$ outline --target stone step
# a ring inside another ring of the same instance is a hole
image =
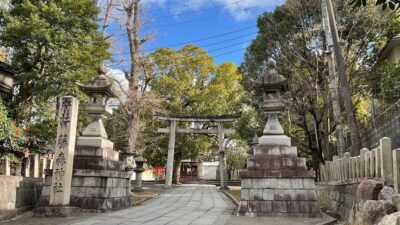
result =
[[[76,146],[74,156],[77,157],[87,157],[100,158],[107,159],[111,160],[118,161],[119,156],[119,152],[114,150],[115,149],[107,148],[103,148],[91,146]]]
[[[276,158],[267,158],[261,157],[259,158],[255,157],[251,157],[253,158],[248,158],[247,163],[247,169],[250,170],[267,170],[271,171],[282,170],[306,170],[306,162],[305,158],[286,158],[288,157],[282,158],[284,157]]]
[[[284,135],[263,135],[263,136],[259,138],[259,144],[262,145],[280,146],[286,146],[290,147],[291,145],[291,140],[288,136]]]
[[[283,170],[279,171],[263,170],[246,170],[242,172],[242,179],[245,178],[315,178],[315,173],[314,171],[296,170]]]
[[[296,157],[298,156],[296,147],[282,146],[262,145],[256,145],[258,146],[254,146],[254,156],[257,157],[261,156],[263,157],[267,156],[272,157]]]
[[[105,159],[100,158],[88,157],[79,157],[75,156],[74,158],[73,169],[76,170],[80,169],[83,170],[102,170],[119,171],[123,171],[125,170],[125,166],[124,162]]]
[[[303,189],[315,191],[315,184],[313,178],[299,178],[294,178],[242,178],[241,186],[242,190],[248,189],[261,191],[264,189],[267,193],[271,193],[271,190],[283,189],[292,190],[303,190]],[[270,199],[263,199],[266,200],[272,200]],[[243,196],[247,196],[244,193]],[[301,199],[295,199],[298,200],[303,200]],[[274,200],[279,200],[278,198]],[[290,198],[286,200],[291,200]]]
[[[239,213],[244,212],[264,213],[265,214],[274,213],[278,213],[276,214],[282,213],[286,214],[291,217],[318,217],[322,216],[317,201],[241,201],[240,204]],[[315,214],[315,216],[306,216],[302,215],[303,213],[308,214]]]

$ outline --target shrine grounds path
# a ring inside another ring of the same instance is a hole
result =
[[[112,212],[88,215],[78,218],[33,218],[28,215],[24,218],[17,220],[5,222],[8,225],[88,225],[140,225],[138,224],[153,225],[165,224],[178,225],[188,224],[195,225],[256,225],[260,224],[269,225],[305,225],[316,224],[320,221],[304,219],[295,219],[293,220],[281,218],[259,218],[237,217],[235,214],[236,205],[223,193],[214,186],[204,185],[183,185],[161,195],[138,206]]]
[[[150,200],[139,206],[113,212],[98,215],[73,224],[76,225],[109,225],[113,224],[124,225],[137,225],[141,224],[156,225],[167,224],[176,225],[191,224],[196,225],[219,224],[223,225],[228,220],[235,208],[235,206],[228,197],[227,197],[214,186],[199,186],[185,185],[163,194],[160,197]]]

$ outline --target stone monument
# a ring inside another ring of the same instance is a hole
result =
[[[267,63],[268,68],[264,75],[254,82],[255,87],[263,93],[263,101],[259,107],[269,116],[262,137],[253,141],[255,143],[248,152],[252,154],[247,160],[247,170],[243,171],[241,183],[241,200],[238,214],[246,216],[287,217],[302,217],[309,218],[322,217],[317,201],[314,180],[316,174],[312,171],[306,171],[306,159],[297,157],[297,148],[291,146],[291,139],[285,135],[278,118],[284,111],[285,106],[281,99],[281,94],[288,89],[287,79],[278,73],[276,69],[276,62],[271,59]]]
[[[81,90],[89,96],[89,102],[82,107],[91,117],[92,121],[86,128],[76,142],[75,151],[75,155],[73,159],[73,167],[71,193],[69,199],[70,205],[86,209],[90,209],[98,211],[102,211],[118,209],[130,206],[131,187],[130,182],[131,172],[125,172],[125,163],[119,160],[119,152],[115,150],[113,142],[109,140],[102,121],[112,114],[112,110],[107,105],[108,98],[116,96],[112,90],[112,84],[107,80],[106,71],[104,67],[99,70],[99,76],[95,78],[87,84],[81,86]],[[47,170],[44,188],[38,206],[47,206],[49,202],[50,192],[50,183],[55,181],[55,175],[50,172],[52,170]],[[53,170],[57,168],[57,158]]]
[[[81,209],[77,207],[71,207],[70,205],[71,186],[72,180],[73,160],[75,148],[76,133],[77,125],[78,108],[79,102],[75,97],[69,96],[65,96],[60,99],[59,115],[56,141],[54,158],[55,158],[52,174],[53,179],[48,183],[52,184],[48,187],[49,203],[44,207],[40,207],[35,210],[35,216],[71,216],[81,214]]]

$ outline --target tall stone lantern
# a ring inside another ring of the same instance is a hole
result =
[[[285,134],[278,118],[285,110],[285,106],[281,99],[281,95],[287,90],[288,86],[287,79],[283,76],[279,74],[276,69],[276,62],[272,59],[267,62],[268,69],[264,75],[256,80],[254,83],[255,88],[259,90],[263,95],[263,102],[260,103],[259,106],[268,116],[268,120],[263,132],[263,136],[260,138],[259,143],[263,143],[266,139],[266,138],[270,139],[272,137],[267,137],[267,135],[276,135]]]
[[[88,113],[92,120],[92,122],[87,126],[83,132],[81,137],[79,137],[77,141],[77,145],[88,146],[93,146],[105,148],[109,148],[113,149],[113,143],[108,138],[103,122],[103,120],[107,118],[112,115],[112,109],[108,105],[108,99],[116,97],[116,95],[112,89],[112,84],[108,81],[106,76],[107,70],[103,65],[99,70],[99,76],[98,76],[85,85],[80,86],[80,88],[89,98],[89,102],[82,107]]]
[[[280,97],[288,88],[288,82],[286,78],[278,73],[276,69],[276,62],[270,59],[267,64],[268,68],[254,83],[255,88],[259,90],[263,96],[263,101],[258,105],[267,115],[268,119],[263,132],[263,136],[258,139],[258,144],[254,145],[249,151],[250,155],[247,161],[247,169],[242,172],[241,189],[241,199],[238,215],[251,216],[284,217],[321,217],[322,215],[317,203],[314,180],[315,172],[306,170],[306,159],[297,157],[297,148],[291,146],[291,139],[285,135],[278,118],[285,111],[285,105]]]

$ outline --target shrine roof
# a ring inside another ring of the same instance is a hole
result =
[[[4,62],[0,61],[0,70],[2,70],[8,73],[13,76],[15,76],[16,75],[16,71],[11,67],[12,66]]]

